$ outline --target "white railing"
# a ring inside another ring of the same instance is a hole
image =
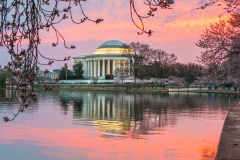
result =
[[[70,84],[90,84],[94,81],[90,80],[66,80],[68,81],[64,80],[58,80],[60,81],[57,83],[61,84],[67,84],[65,83]],[[100,79],[96,82],[99,83],[113,83],[114,81],[113,79],[109,80],[106,80]],[[127,83],[131,83],[135,81],[131,79],[130,79],[126,79],[122,82]]]
[[[209,89],[205,87],[201,88],[202,89],[195,87],[197,88],[193,87],[195,88],[169,88],[169,91],[192,91],[203,90],[207,90]]]

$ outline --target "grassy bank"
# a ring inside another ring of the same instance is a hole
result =
[[[97,85],[79,86],[62,86],[58,87],[49,85],[54,88],[52,90],[57,90],[83,91],[118,91],[137,92],[183,92],[202,93],[223,93],[236,94],[234,90],[223,89],[219,90],[208,90],[205,88],[200,89],[202,90],[195,90],[192,87],[193,90],[185,91],[187,90],[180,90],[183,89],[188,89],[186,88],[179,88],[179,90],[178,91],[178,87],[164,87],[166,88],[160,87],[155,87],[150,86],[140,87],[124,86],[116,86],[100,85],[102,86]],[[34,86],[35,90],[45,90],[44,86]],[[175,89],[174,91],[170,91],[169,89]],[[9,88],[1,88],[4,89],[11,89]],[[22,86],[21,88],[23,88]]]

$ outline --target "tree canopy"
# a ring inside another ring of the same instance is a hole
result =
[[[83,68],[83,64],[80,62],[79,62],[73,65],[73,72],[77,80],[78,79],[83,79],[84,78],[83,75],[84,71]]]
[[[73,72],[72,71],[67,69],[68,68],[62,67],[59,74],[59,80],[67,80],[76,79],[76,78]]]
[[[115,79],[118,79],[122,81],[123,84],[124,79],[128,78],[130,75],[129,65],[127,63],[123,64],[125,63],[121,63],[119,67],[115,69],[114,75]]]
[[[128,48],[124,50],[123,51],[124,56],[129,59],[130,63],[128,63],[131,74],[132,72],[134,77],[134,82],[136,82],[136,78],[139,78],[139,74],[140,70],[144,63],[148,61],[149,53],[150,55],[150,50],[151,50],[149,45],[148,44],[144,44],[137,42],[131,42],[129,46],[132,50],[134,53],[135,54],[130,53]]]
[[[195,44],[205,50],[201,54],[201,56],[197,58],[201,62],[207,67],[207,74],[211,77],[209,80],[213,81],[213,79],[219,83],[225,83],[229,81],[235,82],[236,85],[240,86],[240,74],[239,70],[240,64],[240,20],[240,13],[235,13],[231,15],[231,18],[225,21],[220,21],[214,24],[211,24],[209,28],[205,30],[201,36],[200,40]]]
[[[83,76],[84,70],[83,72],[83,67],[82,63],[78,62],[80,63],[75,63],[77,64],[73,65],[73,69],[72,71],[67,68],[67,66],[61,68],[59,76],[59,80],[67,80],[65,79],[70,80],[77,79],[81,79],[85,78]]]

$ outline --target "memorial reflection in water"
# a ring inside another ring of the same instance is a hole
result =
[[[17,159],[21,160],[30,159],[38,160],[47,159],[72,159],[76,160],[83,159],[214,159],[216,152],[224,120],[229,110],[239,99],[234,94],[180,93],[149,93],[133,93],[102,91],[49,91],[49,92],[37,91],[38,100],[30,105],[24,112],[19,115],[15,121],[8,123],[0,121],[1,130],[5,132],[0,132],[0,153],[1,159]],[[19,107],[19,103],[15,102],[0,102],[0,116],[10,116],[17,111]],[[10,91],[0,90],[0,99],[10,95]]]
[[[211,97],[211,94],[187,93],[186,94],[168,93],[134,93],[114,92],[114,94],[110,92],[83,92],[59,91],[61,105],[66,113],[69,108],[73,107],[73,117],[76,121],[73,122],[76,124],[86,123],[88,121],[99,130],[107,132],[114,132],[123,133],[127,131],[138,134],[148,134],[148,131],[160,131],[167,125],[176,125],[177,121],[177,114],[183,112],[180,110],[187,110],[186,117],[198,117],[202,115],[198,110],[203,110],[209,112],[209,114],[213,114],[219,107],[224,108],[228,108],[232,105],[231,100],[233,101],[233,96],[221,94],[214,94],[214,97]],[[200,107],[205,106],[207,107]]]

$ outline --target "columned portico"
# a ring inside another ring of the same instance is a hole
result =
[[[84,72],[83,76],[88,79],[92,79],[92,77],[99,77],[99,79],[105,79],[105,76],[109,74],[110,75],[114,75],[115,69],[121,67],[121,63],[122,64],[126,67],[130,67],[131,63],[130,62],[125,54],[133,54],[133,51],[124,43],[120,41],[116,40],[109,40],[111,41],[107,41],[97,48],[97,49],[93,54],[89,55],[74,57],[74,61],[75,63],[80,62],[83,64],[83,68]]]

